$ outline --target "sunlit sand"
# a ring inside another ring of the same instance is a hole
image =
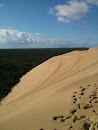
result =
[[[87,127],[89,130],[98,129],[98,48],[92,48],[87,51],[75,51],[62,55],[54,57],[41,64],[33,69],[21,78],[20,82],[13,88],[11,93],[1,102],[0,109],[0,130],[42,130],[40,129],[47,130],[86,130]]]

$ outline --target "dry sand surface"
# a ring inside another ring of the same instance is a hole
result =
[[[45,62],[38,66],[33,69],[21,78],[20,82],[15,86],[10,94],[1,102],[0,109],[0,130],[98,130],[98,48],[92,48],[87,51],[74,51],[66,54],[51,58]]]

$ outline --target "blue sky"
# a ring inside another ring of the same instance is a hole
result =
[[[98,46],[98,0],[0,0],[0,48],[36,48],[65,47],[93,47]]]

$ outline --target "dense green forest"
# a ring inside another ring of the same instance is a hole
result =
[[[6,96],[11,91],[12,87],[18,83],[20,78],[29,71],[36,66],[40,64],[50,58],[54,56],[55,56],[66,53],[70,52],[74,50],[87,50],[88,48],[62,48],[58,49],[1,49],[0,52],[0,100]]]

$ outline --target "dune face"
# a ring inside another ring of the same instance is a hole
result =
[[[0,130],[81,130],[98,130],[98,48],[92,48],[87,51],[74,51],[66,54],[51,58],[45,62],[38,66],[33,69],[21,78],[20,82],[15,86],[10,94],[1,102],[0,109]]]

